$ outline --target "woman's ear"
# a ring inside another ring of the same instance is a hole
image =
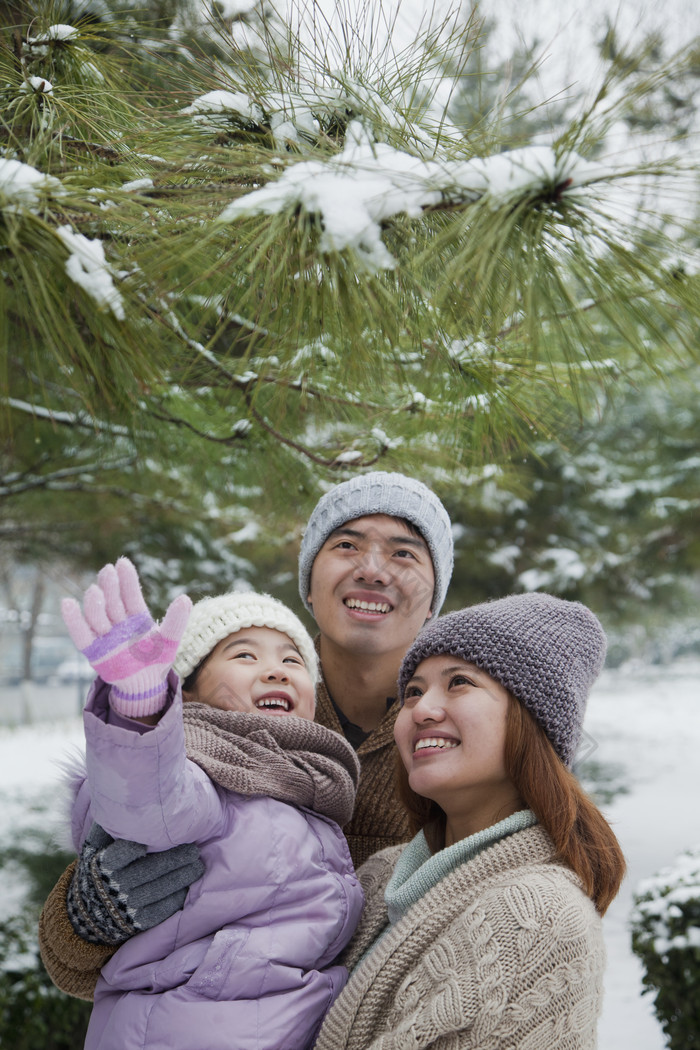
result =
[[[197,702],[197,695],[195,691],[185,691],[183,688],[182,693],[183,703],[192,702]]]

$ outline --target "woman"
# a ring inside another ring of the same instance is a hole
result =
[[[324,1022],[315,1050],[417,1050],[426,1046],[438,1050],[593,1050],[601,1003],[604,956],[601,918],[619,888],[626,867],[618,842],[599,810],[584,794],[570,769],[580,739],[587,693],[603,666],[606,643],[599,621],[585,606],[541,594],[512,596],[447,615],[422,631],[402,662],[399,681],[400,712],[394,730],[400,758],[400,788],[417,834],[410,844],[376,853],[360,870],[367,906],[344,961],[352,970],[350,980]]]

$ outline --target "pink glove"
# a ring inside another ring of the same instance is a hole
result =
[[[165,706],[167,694],[167,676],[189,617],[191,602],[187,595],[181,595],[171,603],[160,627],[153,621],[143,598],[136,568],[125,556],[114,565],[108,564],[101,569],[94,584],[85,591],[82,613],[77,601],[68,598],[62,601],[62,616],[74,644],[86,656],[96,673],[106,682],[112,685],[109,704],[120,714],[134,718],[155,714]]]

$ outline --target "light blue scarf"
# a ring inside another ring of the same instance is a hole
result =
[[[353,973],[374,949],[397,921],[422,897],[443,878],[462,864],[472,859],[489,846],[514,833],[537,824],[537,818],[531,810],[523,809],[490,827],[465,838],[434,854],[430,851],[422,830],[411,841],[402,852],[386,887],[384,895],[388,910],[389,922],[354,966]]]
[[[509,835],[537,824],[537,818],[531,810],[523,809],[490,827],[458,841],[452,845],[432,854],[421,830],[402,852],[385,890],[385,899],[388,909],[389,922],[393,924],[403,917],[411,906],[421,898],[443,878],[459,866],[472,859],[487,847]]]

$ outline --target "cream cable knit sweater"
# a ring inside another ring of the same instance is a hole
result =
[[[403,847],[392,847],[371,858],[359,872],[367,900],[363,918],[343,961],[351,968],[362,960],[324,1022],[314,1050],[528,1050],[594,1050],[601,1002],[604,955],[601,920],[573,872],[557,860],[552,842],[539,825],[509,835],[448,874],[421,898],[384,936],[365,959],[361,959],[388,921],[384,892]]]

